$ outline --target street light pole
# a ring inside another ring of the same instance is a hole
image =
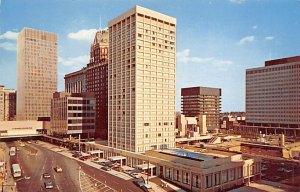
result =
[[[149,184],[149,169],[150,165],[149,164],[149,156],[147,156],[148,158],[148,167],[147,180],[147,184]],[[150,172],[151,172],[151,171],[150,170]]]
[[[81,134],[79,134],[79,152],[81,152],[80,146]]]

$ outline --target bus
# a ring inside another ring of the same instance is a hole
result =
[[[14,178],[19,177],[21,177],[21,169],[19,165],[20,164],[12,164],[12,170],[13,176]]]
[[[9,155],[11,156],[15,156],[16,154],[16,147],[11,147],[9,151]]]

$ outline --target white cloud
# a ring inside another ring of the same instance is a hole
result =
[[[88,64],[90,57],[89,55],[83,55],[81,56],[73,57],[69,57],[65,59],[66,58],[59,57],[58,60],[59,64],[64,65],[62,66],[71,67],[69,68],[73,70],[77,70],[81,69],[81,68],[86,66],[86,64]]]
[[[229,2],[234,3],[241,4],[245,2],[247,0],[229,0]]]
[[[5,33],[0,35],[0,39],[5,39],[16,40],[18,36],[18,32],[9,31],[5,32]]]
[[[68,34],[68,38],[76,40],[80,40],[91,41],[93,40],[97,31],[97,29],[82,29],[76,32],[72,32]]]
[[[232,65],[233,65],[233,62],[229,60],[223,60],[212,57],[205,58],[199,57],[191,57],[190,54],[190,50],[188,49],[186,49],[180,52],[177,52],[177,60],[178,62],[187,63],[195,63],[207,65],[212,65],[218,69],[221,70],[225,70]]]
[[[7,42],[2,42],[4,43],[0,43],[0,48],[1,48],[8,51],[16,51],[16,47],[15,43]]]
[[[256,25],[252,26],[252,29],[256,30],[258,27],[259,26]]]
[[[274,36],[267,36],[266,35],[265,40],[270,41],[274,39]]]
[[[255,36],[245,36],[247,37],[242,37],[244,38],[240,39],[239,44],[242,45],[247,43],[251,43],[251,42],[255,41]]]

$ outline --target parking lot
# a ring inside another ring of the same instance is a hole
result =
[[[262,173],[262,179],[271,181],[275,182],[279,182],[284,184],[296,186],[300,186],[300,167],[293,164],[293,163],[277,161],[273,160],[264,160],[262,164],[262,169],[261,167]]]

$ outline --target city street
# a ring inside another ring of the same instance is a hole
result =
[[[41,144],[31,143],[31,144],[24,142],[25,146],[21,147],[19,142],[7,142],[7,147],[15,146],[19,149],[16,156],[10,156],[10,164],[19,163],[22,170],[22,178],[16,178],[17,186],[18,191],[22,192],[35,191],[48,191],[49,189],[45,190],[44,181],[52,181],[54,187],[51,191],[60,191],[73,192],[80,191],[80,185],[83,192],[84,191],[102,191],[120,191],[137,192],[142,190],[133,184],[131,180],[125,180],[98,169],[85,164],[85,163],[70,158],[63,155],[58,152],[55,152],[40,145]],[[62,173],[57,173],[54,169],[57,165],[63,169]],[[48,173],[51,178],[43,178],[43,173]],[[81,175],[79,178],[79,171],[81,171]],[[97,187],[95,189],[95,182]]]
[[[78,165],[76,161],[71,161],[63,156],[49,150],[43,148],[36,145],[25,143],[26,147],[21,147],[15,141],[14,144],[20,149],[15,156],[10,158],[10,163],[19,163],[21,167],[22,171],[22,176],[20,179],[16,179],[17,183],[17,188],[19,192],[26,191],[45,191],[44,181],[52,181],[54,188],[52,191],[61,191],[59,190],[68,191],[80,191],[79,182],[78,184],[79,176]],[[58,165],[63,168],[63,173],[56,173],[53,168]],[[37,150],[36,154],[32,153],[27,150],[27,145]],[[43,179],[43,173],[50,173],[51,178]],[[12,143],[8,143],[9,146],[13,145]],[[25,180],[25,177],[30,178]]]

